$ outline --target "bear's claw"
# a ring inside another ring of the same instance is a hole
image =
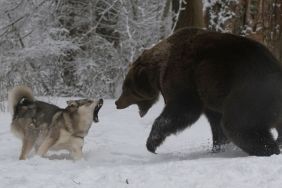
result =
[[[157,153],[155,152],[156,150],[156,146],[152,144],[147,142],[146,146],[148,151],[155,154]]]
[[[157,148],[157,147],[161,145],[165,138],[166,137],[164,137],[160,135],[156,135],[152,136],[151,137],[152,133],[147,140],[146,146],[148,151],[152,152],[152,153],[156,154],[156,152],[155,152]]]

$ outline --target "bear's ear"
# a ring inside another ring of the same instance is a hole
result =
[[[129,63],[127,68],[128,72],[133,66],[133,63]]]
[[[146,77],[147,75],[146,67],[140,66],[139,65],[138,72],[137,73],[138,77]]]
[[[140,86],[140,85],[144,86],[148,84],[150,79],[150,77],[149,73],[148,68],[147,68],[143,66],[139,66],[138,69],[138,71],[136,75],[136,80],[135,78],[136,83]]]
[[[145,81],[145,80],[148,81],[152,82],[154,79],[155,77],[156,79],[155,69],[149,66],[149,64],[145,65],[144,63],[144,65],[140,65],[138,68],[138,77]]]
[[[147,48],[146,47],[143,51],[143,53],[145,53],[149,52],[149,49]]]

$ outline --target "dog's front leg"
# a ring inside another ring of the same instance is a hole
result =
[[[82,148],[83,148],[84,139],[75,137],[73,137],[70,141],[71,145],[70,152],[71,157],[75,160],[78,160],[82,158],[83,156]]]
[[[82,150],[82,148],[78,148],[76,149],[71,151],[71,153],[70,153],[72,158],[74,159],[72,160],[78,160],[82,159],[83,155]]]
[[[27,137],[29,136],[25,136],[23,139],[22,144],[21,154],[20,155],[19,160],[26,160],[28,155],[32,149],[34,144],[34,140],[30,138]]]
[[[48,137],[47,137],[39,147],[37,151],[37,155],[41,156],[42,157],[47,153],[49,148],[53,145],[55,144],[56,140],[54,138]]]

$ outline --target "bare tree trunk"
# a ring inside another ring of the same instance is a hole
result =
[[[192,27],[204,28],[205,27],[205,23],[203,13],[203,8],[202,1],[200,0],[173,0],[172,5],[172,7],[173,11],[177,12],[180,11],[174,30],[175,31],[181,28],[189,26]]]
[[[165,6],[163,12],[161,19],[162,23],[160,29],[161,34],[162,32],[162,36],[159,38],[163,38],[167,36],[165,34],[166,26],[166,19],[169,15],[171,6],[171,0],[166,0]]]
[[[119,1],[105,0],[103,1],[97,1],[96,8],[96,22],[97,20],[96,33],[98,34],[113,44],[116,49],[119,45],[120,41],[120,35],[115,29],[115,27],[118,22],[118,13],[120,5]],[[131,0],[133,13],[133,17],[136,17],[136,7],[135,2]]]
[[[207,19],[209,23],[208,27],[212,30],[224,32],[229,32],[241,35],[243,35],[258,41],[266,45],[275,56],[282,62],[282,35],[281,31],[282,21],[282,0],[241,0],[237,1],[225,0],[215,2],[211,7],[208,7],[206,11]],[[222,15],[226,15],[225,19],[219,20],[218,18],[220,14]]]
[[[11,26],[12,28],[13,33],[14,31],[16,38],[19,40],[21,47],[22,48],[26,47],[25,46],[22,39],[19,29],[13,24]],[[11,17],[9,12],[8,11],[7,15],[10,21],[13,23],[13,21]]]
[[[246,12],[245,22],[246,26],[245,25],[246,30],[245,35],[265,44],[280,61],[282,60],[281,54],[282,48],[281,44],[282,38],[281,34],[282,18],[282,8],[281,6],[282,0],[245,0]]]

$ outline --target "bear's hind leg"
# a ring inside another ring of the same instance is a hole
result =
[[[225,126],[226,133],[231,140],[244,151],[248,153],[249,155],[262,156],[269,156],[275,154],[279,154],[280,152],[278,145],[274,139],[273,139],[272,135],[269,130],[265,129],[261,129],[259,130],[255,129],[251,129],[247,130],[245,129],[238,130],[240,129],[230,129],[226,128],[229,126]]]
[[[277,142],[281,148],[282,146],[282,127],[277,127],[276,129],[278,134],[277,141]]]
[[[244,82],[240,87],[234,88],[232,92],[224,102],[223,117],[222,125],[225,135],[238,146],[250,155],[263,156],[268,156],[280,153],[279,147],[277,143],[274,139],[270,131],[270,129],[279,121],[279,115],[281,111],[281,107],[280,103],[282,96],[279,88],[281,84],[280,81],[275,82],[267,77],[265,77],[258,80],[252,80],[248,82]]]
[[[222,147],[222,145],[226,144],[228,141],[228,140],[224,133],[221,125],[222,115],[221,113],[217,112],[207,109],[206,108],[205,112],[204,112],[210,124],[211,129],[212,133],[213,143],[212,152],[217,152],[221,151]]]
[[[244,101],[236,99],[235,101],[228,103],[225,108],[222,123],[223,129],[226,136],[235,144],[250,155],[261,156],[269,156],[275,154],[279,154],[280,152],[277,142],[274,139],[270,131],[271,123],[273,118],[269,118],[272,114],[267,113],[269,108],[264,105],[265,111],[258,107],[259,103],[250,99]],[[250,101],[250,103],[247,102]]]
[[[178,132],[183,130],[187,127],[191,125],[196,121],[197,121],[200,116],[202,112],[202,105],[200,101],[196,103],[194,100],[193,104],[189,104],[173,102],[166,104],[166,105],[163,111],[159,117],[154,121],[150,134],[147,140],[147,145],[146,143],[147,148],[150,152],[155,153],[156,148],[162,144],[166,137],[172,134],[176,134]]]

